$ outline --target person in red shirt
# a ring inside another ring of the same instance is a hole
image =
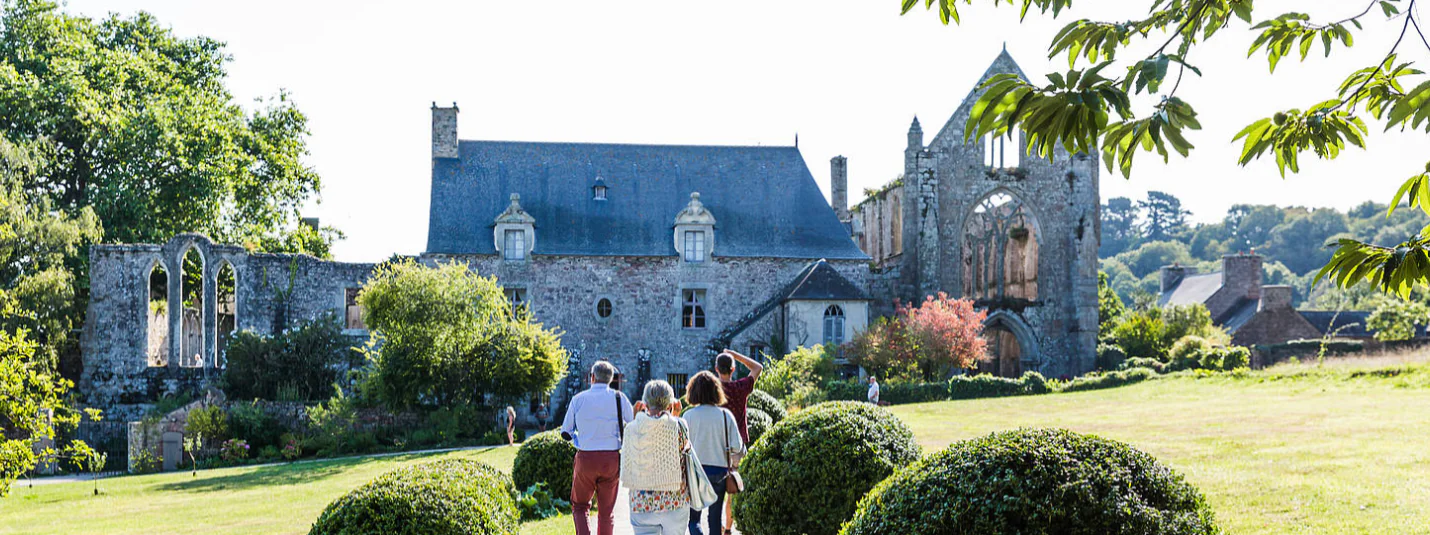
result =
[[[734,350],[726,349],[716,357],[716,372],[720,377],[726,400],[724,407],[730,411],[734,417],[742,440],[748,447],[749,441],[746,413],[748,398],[755,388],[755,383],[764,368],[760,363]],[[725,504],[726,517],[724,535],[732,534],[733,518],[731,511],[731,501],[727,500]],[[747,376],[738,380],[732,379],[736,361],[743,365],[750,371]],[[743,454],[732,456],[731,465],[738,467]]]

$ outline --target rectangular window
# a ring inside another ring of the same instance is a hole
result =
[[[367,329],[363,320],[363,310],[356,300],[362,288],[345,288],[345,319],[344,328],[351,330],[365,330]]]
[[[687,383],[689,379],[688,374],[667,374],[666,380],[672,387],[675,393],[676,398],[681,398],[685,396]]]
[[[760,362],[764,362],[768,356],[768,345],[764,343],[757,343],[759,342],[750,344],[750,349],[749,356]]]
[[[527,296],[526,289],[522,288],[505,288],[504,293],[507,299],[513,313],[529,310],[529,304],[527,300]]]
[[[517,261],[525,259],[526,252],[525,231],[518,229],[509,229],[504,231],[503,255],[504,259]]]
[[[684,231],[684,259],[688,262],[701,262],[705,261],[706,252],[704,232],[700,231]]]
[[[704,307],[706,298],[706,291],[697,289],[688,289],[682,291],[682,324],[683,328],[692,329],[702,329],[706,327],[706,319]]]

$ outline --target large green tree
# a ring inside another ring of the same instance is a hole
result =
[[[57,208],[73,214],[90,207],[107,230],[106,239],[114,243],[160,242],[179,232],[201,231],[221,241],[244,244],[254,248],[326,253],[333,232],[318,232],[299,224],[298,208],[320,191],[319,175],[300,161],[306,153],[307,119],[282,92],[249,111],[238,105],[225,86],[229,58],[220,42],[205,37],[181,38],[147,13],[94,20],[65,13],[51,0],[4,0],[0,23],[0,132],[16,142],[47,141],[54,148],[45,165],[22,188],[53,200]]]
[[[1005,135],[1017,128],[1025,132],[1029,153],[1048,158],[1058,149],[1091,154],[1100,151],[1107,169],[1130,177],[1136,154],[1150,151],[1167,160],[1173,151],[1186,158],[1194,148],[1185,135],[1201,128],[1194,106],[1176,94],[1187,74],[1214,76],[1215,70],[1198,68],[1190,58],[1194,50],[1235,25],[1256,35],[1248,55],[1264,55],[1272,71],[1285,58],[1306,58],[1313,49],[1326,55],[1348,53],[1365,20],[1389,20],[1399,33],[1392,48],[1365,56],[1364,68],[1348,73],[1324,101],[1282,111],[1254,121],[1235,137],[1244,144],[1238,163],[1245,165],[1261,157],[1273,157],[1282,174],[1299,172],[1302,154],[1332,160],[1349,146],[1365,148],[1369,121],[1394,129],[1430,132],[1430,82],[1412,61],[1401,58],[1402,46],[1430,48],[1417,7],[1424,0],[1362,0],[1345,3],[1346,15],[1341,20],[1315,21],[1302,12],[1266,13],[1250,0],[1146,0],[1122,3],[1129,20],[1115,21],[1075,20],[1055,35],[1049,47],[1050,57],[1066,57],[1069,71],[1049,74],[1049,84],[1038,86],[1012,75],[998,75],[987,81],[966,125],[965,136]],[[1384,290],[1408,297],[1412,287],[1430,281],[1430,231],[1429,227],[1398,245],[1374,245],[1349,236],[1339,239],[1334,255],[1317,275],[1344,287],[1367,280]],[[1403,199],[1430,214],[1430,164],[1407,166],[1408,178],[1390,203],[1392,211]],[[1074,3],[1070,0],[991,0],[994,5],[1005,4],[1056,18]],[[958,7],[973,0],[923,0],[926,8],[936,9],[944,24],[960,22]],[[1120,53],[1145,44],[1151,52],[1129,56]],[[900,0],[905,14],[918,5],[920,0]],[[1144,99],[1156,103],[1143,108]]]

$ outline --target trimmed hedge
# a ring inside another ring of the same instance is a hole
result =
[[[545,483],[547,490],[557,497],[570,496],[574,463],[577,450],[574,445],[562,438],[558,429],[535,434],[523,442],[515,457],[511,474],[517,489],[524,491],[538,483]]]
[[[918,459],[920,450],[909,428],[886,410],[867,403],[845,401],[821,403],[792,415],[772,428],[751,450],[742,462],[741,471],[747,485],[746,492],[733,496],[734,519],[746,535],[833,535],[854,512],[859,499],[879,482]]]
[[[842,528],[841,535],[902,535],[914,533],[984,533],[989,534],[1052,533],[1067,535],[1135,534],[1196,535],[1219,533],[1213,513],[1200,492],[1177,474],[1147,454],[1116,441],[1054,429],[1021,429],[957,443],[882,482],[861,500],[853,519]]]
[[[448,459],[406,467],[382,475],[332,502],[317,519],[308,535],[518,535],[520,514],[515,501],[515,491],[510,477],[493,468],[473,460]]]
[[[762,390],[753,390],[747,401],[747,407],[750,409],[757,409],[763,412],[772,419],[772,423],[777,423],[789,416],[784,405],[772,395]]]
[[[1025,372],[1020,379],[1009,379],[986,374],[974,376],[957,376],[950,379],[946,386],[948,400],[1030,395],[1048,393],[1052,391],[1046,380],[1039,372]]]
[[[1061,392],[1072,392],[1103,389],[1116,387],[1139,382],[1154,378],[1158,375],[1155,371],[1145,368],[1135,368],[1121,371],[1089,374],[1077,378],[1059,388]]]
[[[762,436],[775,424],[771,416],[762,410],[751,407],[747,409],[746,415],[747,419],[747,429],[749,437],[749,444],[747,446],[754,444]]]
[[[1166,371],[1166,364],[1155,358],[1150,358],[1138,357],[1128,359],[1124,361],[1120,368],[1122,370],[1128,370],[1138,368],[1142,368],[1149,369],[1159,374]]]

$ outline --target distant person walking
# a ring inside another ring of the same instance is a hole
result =
[[[514,433],[516,418],[516,412],[512,406],[507,406],[503,412],[504,416],[507,439],[509,445],[515,445],[515,438]]]
[[[647,383],[644,389],[643,400],[637,407],[643,409],[626,430],[626,439],[620,454],[621,477],[630,491],[630,519],[635,535],[685,535],[689,516],[689,498],[683,465],[683,452],[690,447],[689,432],[685,421],[671,412],[675,394],[667,381],[655,380]]]
[[[722,388],[727,400],[723,406],[731,412],[738,425],[738,429],[743,443],[748,444],[749,440],[746,412],[748,398],[753,391],[756,382],[764,367],[758,362],[734,350],[726,349],[716,357],[716,370],[722,382]],[[750,371],[747,376],[738,380],[733,379],[736,360]],[[731,512],[731,502],[726,501],[725,506],[727,519],[724,531],[729,532],[733,526],[733,516]],[[738,466],[743,457],[743,451],[738,455],[732,456],[732,466]]]
[[[573,441],[578,451],[574,463],[571,496],[574,523],[577,535],[591,535],[588,515],[593,494],[598,503],[597,535],[614,535],[613,509],[620,484],[620,453],[624,426],[634,419],[634,411],[629,401],[621,391],[609,388],[609,384],[615,375],[616,368],[608,361],[597,361],[588,376],[591,385],[589,389],[576,395],[571,400],[561,428],[563,436]]]
[[[539,431],[543,432],[547,430],[548,422],[550,418],[549,409],[545,403],[541,403],[535,412],[535,417],[537,421]]]
[[[877,405],[879,404],[880,388],[876,378],[871,375],[868,379],[869,389],[868,387],[867,398],[868,402]]]
[[[718,535],[729,530],[721,530],[726,490],[725,478],[734,464],[732,459],[745,453],[745,444],[738,431],[738,425],[733,414],[727,409],[720,407],[727,401],[719,378],[709,371],[701,371],[689,380],[686,391],[687,401],[693,406],[681,414],[689,426],[691,442],[706,474],[718,497],[708,508],[707,533],[701,524],[701,511],[692,509],[689,513],[689,531],[691,535]]]

